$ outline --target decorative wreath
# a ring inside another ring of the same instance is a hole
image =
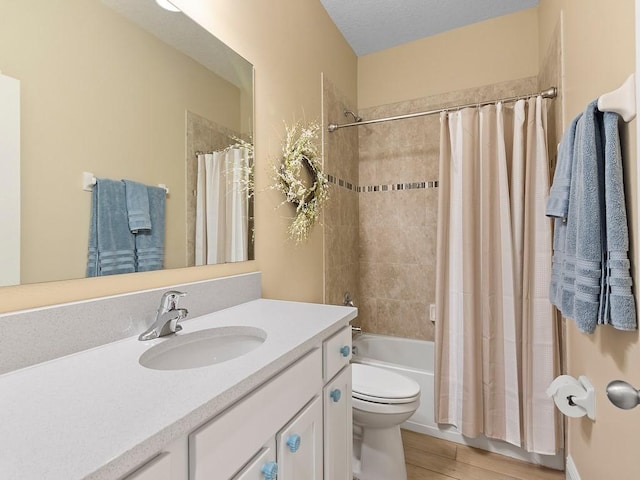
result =
[[[312,228],[318,220],[322,209],[328,198],[329,182],[322,170],[322,165],[317,144],[320,127],[315,121],[305,127],[299,122],[290,127],[285,126],[287,134],[282,147],[281,163],[274,166],[275,189],[285,194],[285,199],[282,203],[292,203],[296,209],[296,215],[288,229],[289,237],[297,243],[307,240]]]

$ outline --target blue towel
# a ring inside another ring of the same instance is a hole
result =
[[[608,114],[604,115],[597,110],[597,102],[593,101],[577,120],[574,134],[570,127],[565,134],[562,151],[567,151],[571,135],[575,135],[571,164],[570,183],[566,221],[563,216],[566,171],[558,177],[560,181],[559,186],[547,207],[547,215],[556,216],[554,236],[554,253],[550,291],[550,300],[566,317],[573,318],[581,332],[592,333],[598,324],[606,323],[623,330],[636,329],[635,304],[631,291],[631,278],[629,274],[628,241],[617,119]]]
[[[604,157],[606,230],[605,271],[605,295],[599,323],[611,325],[620,330],[635,330],[637,326],[635,301],[632,291],[632,279],[630,273],[630,262],[628,256],[629,242],[623,178],[622,160],[618,128],[619,120],[619,114],[606,111],[603,115],[604,127]]]
[[[92,193],[92,214],[90,228],[87,268],[86,273],[87,277],[101,276],[124,273],[130,273],[135,271],[135,244],[134,237],[129,230],[124,185],[121,181],[116,181],[104,179],[98,179]]]
[[[558,159],[547,205],[546,214],[549,217],[562,218],[566,219],[568,213],[571,178],[577,122],[582,116],[581,112],[572,122],[563,136],[558,153]]]
[[[149,208],[149,200],[147,190],[147,186],[141,183],[128,180],[123,180],[125,187],[129,229],[133,233],[137,233],[144,230],[151,230],[151,222]]]
[[[577,124],[582,116],[581,112],[571,123],[562,138],[558,154],[558,159],[545,214],[554,219],[554,228],[552,270],[550,282],[550,301],[560,309],[562,302],[564,280],[564,274],[566,270],[565,263],[566,232],[567,228],[566,220],[569,208],[569,197],[571,189],[571,175],[573,167]],[[570,289],[574,288],[571,282]],[[575,267],[571,264],[570,268]]]
[[[147,186],[151,226],[151,230],[139,232],[135,235],[136,257],[136,271],[146,271],[159,270],[164,267],[165,218],[165,212],[166,192],[163,188]]]

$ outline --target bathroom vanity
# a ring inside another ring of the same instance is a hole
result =
[[[177,334],[145,342],[131,337],[25,368],[0,376],[0,418],[4,429],[0,439],[0,470],[2,478],[47,479],[77,479],[178,480],[273,479],[286,480],[351,479],[351,335],[349,321],[357,316],[354,308],[257,299],[183,322],[183,330]],[[142,366],[139,359],[150,349],[185,335],[219,328],[264,331],[264,340],[259,346],[230,360],[196,368],[159,370]]]

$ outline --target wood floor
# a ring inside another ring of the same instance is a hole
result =
[[[565,478],[565,473],[549,469],[524,462],[500,455],[405,430],[401,430],[404,444],[405,460],[407,466],[408,480],[553,480],[560,480]]]

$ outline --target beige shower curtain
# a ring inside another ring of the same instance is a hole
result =
[[[455,425],[463,435],[474,437],[481,435],[502,440],[540,454],[555,454],[562,446],[561,424],[552,401],[544,395],[548,385],[559,372],[558,341],[554,310],[548,299],[551,264],[552,225],[543,212],[550,184],[546,138],[546,103],[540,96],[510,104],[497,104],[441,114],[441,125],[436,298],[436,422]]]

